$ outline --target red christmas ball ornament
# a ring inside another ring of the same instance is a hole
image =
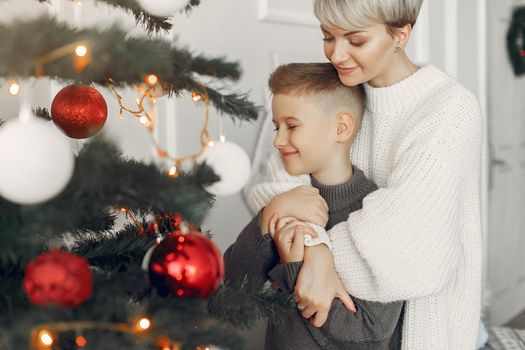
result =
[[[92,293],[92,274],[89,268],[87,259],[78,256],[71,253],[54,249],[37,257],[28,264],[25,269],[25,276],[23,282],[23,288],[30,300],[32,304],[44,306],[56,304],[65,307],[75,307],[80,305],[88,299]]]
[[[151,284],[164,296],[171,293],[180,297],[188,298],[192,297],[207,298],[218,289],[224,275],[224,265],[222,255],[214,243],[200,232],[194,231],[187,234],[174,233],[168,236],[154,249],[149,264],[149,272]]]
[[[86,85],[77,84],[68,86],[64,88],[57,94],[53,100],[51,108],[51,115],[55,124],[69,137],[79,139],[87,138],[97,133],[104,125],[107,118],[108,111],[106,102],[102,95],[95,89]]]

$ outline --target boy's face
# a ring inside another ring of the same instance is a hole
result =
[[[273,144],[279,151],[287,172],[291,175],[314,174],[330,163],[330,159],[336,151],[337,123],[335,117],[327,115],[326,106],[315,96],[298,96],[282,94],[275,94],[272,100],[273,121],[276,133]]]

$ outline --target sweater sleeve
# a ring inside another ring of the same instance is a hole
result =
[[[307,175],[297,176],[292,176],[288,174],[284,168],[284,164],[278,154],[274,153],[270,158],[266,170],[266,175],[270,181],[261,183],[257,185],[249,192],[248,201],[248,205],[251,211],[255,214],[259,212],[275,197],[280,194],[290,191],[295,188],[302,185],[311,185],[310,179]],[[307,223],[314,232],[318,233],[315,238],[310,235],[305,235],[305,246],[313,246],[324,243],[332,250],[331,243],[327,233],[324,228],[312,223]]]
[[[369,344],[370,348],[374,348],[373,344],[387,343],[393,334],[401,314],[404,302],[381,303],[352,298],[358,311],[354,314],[350,313],[339,299],[334,299],[329,312],[327,320],[323,326],[318,328],[310,324],[308,320],[304,319],[305,324],[316,341],[323,348],[335,345],[339,348],[346,349],[357,343]],[[269,272],[269,276],[284,292],[293,293],[295,284],[302,262],[278,264]]]
[[[267,275],[269,270],[278,263],[279,257],[274,243],[269,234],[262,235],[259,225],[259,221],[262,209],[242,231],[235,242],[228,248],[224,254],[225,274],[225,279],[237,283],[241,283],[245,278],[252,290],[259,290],[268,279]]]
[[[478,163],[481,152],[482,123],[478,105],[473,96],[464,94],[440,109],[437,113],[426,118],[432,125],[421,123],[420,127],[410,131],[402,141],[396,156],[393,169],[387,178],[386,185],[365,197],[362,209],[352,212],[347,221],[335,225],[329,232],[336,270],[351,295],[367,300],[385,302],[423,297],[439,292],[452,277],[457,268],[463,248],[460,237],[462,209],[460,204],[463,180],[468,176],[480,176],[478,167],[466,173],[466,168]]]

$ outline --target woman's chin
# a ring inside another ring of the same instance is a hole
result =
[[[361,78],[360,80],[355,71],[351,73],[346,73],[348,74],[340,73],[338,75],[340,80],[343,85],[351,87],[356,86],[364,82],[362,80]]]

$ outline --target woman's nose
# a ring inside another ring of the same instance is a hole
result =
[[[347,48],[344,41],[336,41],[334,45],[334,48],[330,58],[330,61],[335,64],[340,64],[347,60],[349,57],[349,55],[347,51]]]

